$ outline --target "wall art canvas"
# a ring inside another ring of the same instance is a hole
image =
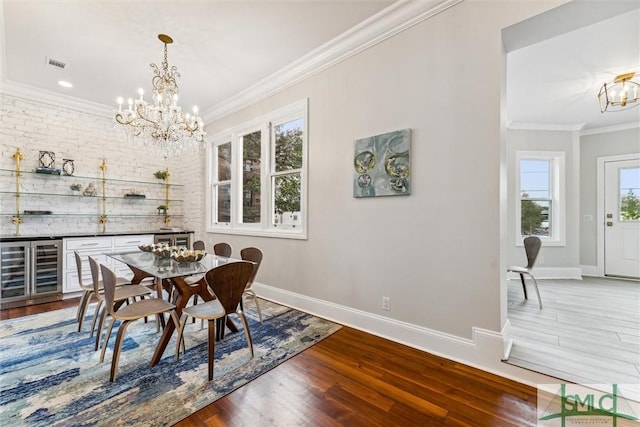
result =
[[[356,140],[353,164],[355,170],[353,181],[353,193],[355,198],[383,196],[409,195],[411,190],[410,181],[410,129],[405,129]]]

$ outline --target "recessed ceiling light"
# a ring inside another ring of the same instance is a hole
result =
[[[63,87],[67,88],[71,88],[73,87],[72,83],[66,81],[60,80],[62,81],[58,81],[58,84]]]

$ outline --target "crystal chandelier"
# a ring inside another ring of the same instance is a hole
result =
[[[169,67],[167,59],[167,45],[173,43],[172,37],[161,33],[157,38],[164,43],[164,58],[161,68],[154,64],[150,64],[154,74],[152,81],[153,91],[153,103],[147,103],[143,98],[144,91],[139,88],[139,98],[135,100],[129,98],[128,103],[128,108],[123,109],[123,97],[118,98],[118,111],[114,113],[116,122],[122,125],[127,135],[134,137],[141,137],[145,143],[154,145],[164,156],[175,155],[199,149],[205,137],[202,120],[198,115],[198,107],[193,107],[193,115],[183,112],[181,107],[177,105],[178,95],[178,89],[177,80],[180,76],[176,66]]]
[[[639,100],[638,95],[638,91],[640,84],[632,80],[635,74],[634,72],[628,73],[616,76],[614,80],[608,83],[604,83],[599,92],[598,95],[602,114],[606,111],[622,111],[640,105],[635,103]]]

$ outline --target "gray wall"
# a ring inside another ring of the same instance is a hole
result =
[[[560,3],[537,2],[469,1],[456,6],[287,89],[270,98],[211,124],[207,129],[209,136],[308,96],[309,103],[309,238],[305,241],[204,233],[204,220],[197,236],[211,242],[228,240],[235,249],[255,244],[265,251],[265,260],[258,278],[259,282],[309,297],[461,337],[471,337],[473,326],[499,332],[502,328],[500,287],[505,275],[501,253],[500,146],[501,94],[504,60],[500,30]],[[353,199],[351,186],[354,139],[405,128],[412,129],[412,196]],[[391,297],[391,312],[381,311],[381,296]],[[204,211],[202,196],[192,202]]]
[[[515,216],[517,191],[516,186],[516,151],[553,151],[565,153],[565,195],[566,205],[565,232],[566,244],[562,246],[553,246],[543,245],[536,266],[541,267],[578,268],[579,239],[578,234],[578,208],[577,203],[579,186],[577,180],[579,167],[576,141],[577,137],[574,132],[566,131],[511,130],[507,132],[508,180],[508,226],[509,238],[508,242],[509,254],[509,264],[526,265],[526,257],[522,246],[516,246],[516,239]]]
[[[596,184],[597,168],[597,159],[600,157],[613,156],[640,152],[640,128],[589,135],[585,135],[580,138],[580,234],[581,241],[580,250],[580,264],[586,266],[597,266],[597,205],[596,200],[597,188]],[[585,221],[585,215],[591,216],[592,221]]]

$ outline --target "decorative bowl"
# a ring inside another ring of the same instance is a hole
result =
[[[174,252],[170,255],[173,259],[179,262],[191,262],[200,261],[206,254],[206,252],[202,250],[179,250],[181,251]]]
[[[156,245],[151,243],[146,243],[148,244],[142,244],[138,246],[139,249],[144,252],[152,252],[156,247]]]

